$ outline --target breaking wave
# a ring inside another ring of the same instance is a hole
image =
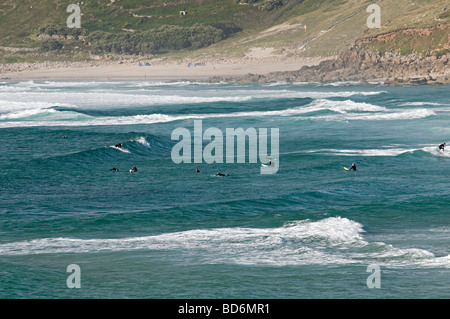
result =
[[[410,266],[424,267],[431,266],[450,267],[449,256],[436,258],[432,253],[422,249],[412,248],[397,248],[382,242],[367,242],[363,237],[364,232],[363,225],[350,219],[338,217],[332,217],[316,221],[306,220],[290,222],[280,227],[270,228],[248,228],[236,227],[232,228],[198,229],[149,236],[108,239],[45,238],[0,244],[0,255],[21,255],[75,253],[95,253],[107,251],[148,250],[184,251],[182,253],[197,254],[199,262],[212,264],[223,263],[284,266],[289,265],[369,263],[375,262],[393,267]]]

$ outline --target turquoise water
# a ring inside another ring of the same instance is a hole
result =
[[[450,140],[450,86],[390,87],[381,85],[365,86],[348,83],[321,85],[311,83],[259,85],[207,84],[184,82],[0,82],[0,136],[4,146],[0,156],[0,298],[365,298],[450,298],[450,218],[450,153],[438,151],[437,145]],[[170,138],[173,130],[183,127],[194,133],[194,120],[202,120],[203,129],[216,128],[225,133],[227,128],[279,128],[278,172],[270,175],[260,174],[260,163],[211,163],[174,163],[170,154],[177,141]],[[66,282],[71,263],[80,266],[81,289],[69,289]],[[378,265],[380,288],[368,288],[368,265]],[[110,147],[121,142],[128,153]],[[357,172],[344,171],[353,163],[357,163]],[[212,176],[217,172],[229,174],[226,178]],[[139,169],[137,173],[128,173],[133,164]]]

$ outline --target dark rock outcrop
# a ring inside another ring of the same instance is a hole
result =
[[[417,54],[402,55],[399,49],[394,52],[387,52],[371,51],[366,48],[365,44],[372,42],[394,41],[396,35],[406,33],[412,36],[431,30],[415,29],[408,29],[383,34],[376,37],[359,40],[351,47],[342,53],[336,58],[324,61],[314,66],[304,66],[299,71],[276,72],[265,75],[249,74],[235,79],[213,78],[209,79],[210,82],[223,81],[231,81],[243,83],[291,82],[318,82],[322,83],[347,81],[370,82],[377,82],[382,81],[387,84],[396,85],[450,84],[450,70],[449,66],[450,56],[450,34],[448,43],[424,56]]]

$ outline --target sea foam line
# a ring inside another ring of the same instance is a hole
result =
[[[369,243],[363,237],[364,232],[363,225],[355,221],[339,217],[332,217],[316,221],[306,220],[290,222],[280,227],[268,228],[245,228],[239,227],[207,229],[196,229],[150,236],[107,239],[47,238],[0,244],[0,255],[24,255],[74,253],[96,253],[109,251],[162,250],[173,253],[180,258],[185,255],[195,256],[196,262],[210,264],[236,264],[281,266],[290,265],[376,263],[393,267],[440,267],[449,268],[449,257],[436,257],[426,250],[414,248],[396,248],[391,245],[379,242]]]
[[[279,155],[298,154],[316,154],[336,156],[369,157],[393,157],[408,153],[413,154],[414,152],[421,151],[440,157],[450,157],[450,152],[444,151],[446,152],[440,151],[436,145],[429,145],[421,147],[405,148],[397,147],[393,148],[385,147],[387,148],[371,149],[316,149],[297,151],[288,152],[282,153]]]
[[[1,120],[15,119],[15,122],[0,122],[0,128],[13,127],[46,126],[88,126],[111,125],[124,125],[145,124],[162,123],[180,120],[195,119],[245,117],[263,117],[276,116],[283,117],[299,115],[308,115],[308,118],[316,120],[334,121],[349,120],[405,120],[423,118],[436,114],[433,110],[425,109],[388,109],[384,107],[364,102],[355,102],[351,100],[337,101],[332,101],[325,99],[319,99],[313,101],[307,105],[280,110],[266,111],[249,111],[226,113],[193,114],[173,115],[162,114],[158,113],[145,115],[94,117],[74,112],[62,111],[58,114],[52,114],[47,118],[44,116],[32,119],[32,121],[18,121],[21,114],[16,112],[3,114]],[[52,106],[48,105],[44,107],[37,107],[44,115],[55,112],[48,112],[48,108],[54,108],[53,103]],[[307,114],[327,110],[336,114],[324,115]],[[71,109],[75,110],[78,108],[68,105]],[[37,115],[40,111],[36,111],[33,115]],[[23,113],[27,118],[29,113]]]
[[[6,122],[0,123],[0,127],[39,126],[60,126],[105,125],[124,125],[143,124],[162,123],[180,120],[195,119],[237,117],[259,117],[278,116],[282,117],[312,113],[318,111],[329,110],[337,113],[344,114],[351,112],[375,112],[386,111],[386,108],[374,105],[368,103],[354,102],[350,100],[340,101],[332,101],[321,99],[312,102],[308,105],[281,110],[267,111],[253,111],[226,113],[196,114],[178,115],[155,114],[111,117],[91,117],[84,114],[81,117],[82,121],[76,121],[81,115],[75,112],[60,111],[61,118],[69,119],[71,114],[75,121],[65,121],[58,120],[58,116],[53,114],[49,122],[44,118],[38,118],[42,121],[36,122],[20,122],[18,121],[10,123]],[[4,114],[0,119],[4,120],[11,119],[20,119],[22,114],[24,118],[30,116],[29,112],[23,113],[14,112],[9,114]],[[37,114],[41,112],[45,115],[52,106],[48,105],[45,107],[32,110],[33,115]],[[52,108],[50,113],[54,113]],[[75,107],[70,107],[75,110]]]
[[[177,90],[170,94],[161,93],[161,89],[150,89],[138,92],[129,90],[134,88],[136,89],[149,88],[149,86],[140,86],[121,88],[96,87],[89,88],[83,87],[83,92],[62,92],[61,87],[57,87],[53,90],[49,86],[38,87],[46,92],[40,90],[30,91],[29,87],[22,91],[19,87],[0,86],[0,92],[2,92],[2,100],[6,101],[27,102],[37,102],[47,103],[57,101],[56,105],[61,104],[71,104],[76,100],[81,106],[88,107],[97,107],[108,108],[127,105],[160,105],[214,103],[215,102],[243,102],[251,100],[270,99],[287,99],[302,98],[321,99],[339,97],[346,98],[356,95],[376,95],[381,94],[385,91],[347,91],[333,92],[309,91],[258,89],[236,89],[232,91],[226,90],[219,91],[199,88],[201,89],[191,90],[187,87],[181,90]]]

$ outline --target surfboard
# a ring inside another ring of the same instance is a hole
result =
[[[350,169],[346,167],[343,168],[348,171],[350,170]]]
[[[126,148],[122,148],[114,146],[109,146],[112,148],[116,149],[125,153],[129,153],[131,152],[127,149]]]

